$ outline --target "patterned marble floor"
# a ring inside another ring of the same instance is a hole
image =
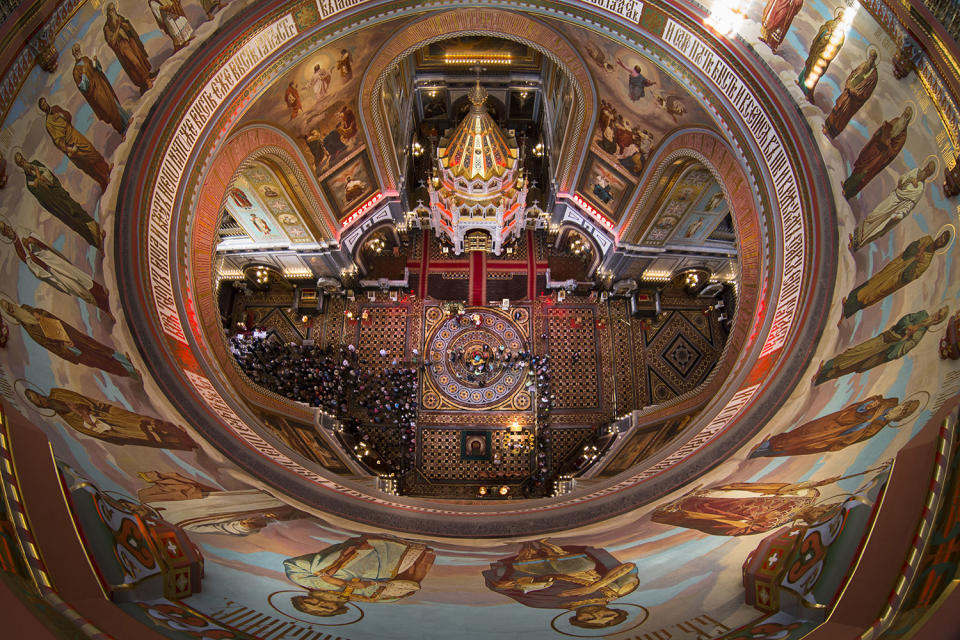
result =
[[[499,350],[550,356],[551,389],[554,396],[550,419],[555,465],[574,458],[590,431],[631,409],[662,403],[694,389],[706,379],[721,353],[726,336],[704,301],[682,296],[664,296],[664,312],[657,321],[629,317],[623,298],[600,303],[591,298],[570,296],[562,303],[544,295],[530,302],[513,303],[506,312],[491,306],[467,309],[463,322],[445,313],[442,301],[401,295],[395,300],[381,291],[372,296],[362,295],[352,301],[341,298],[330,299],[325,313],[306,324],[288,310],[289,299],[275,294],[240,297],[232,312],[232,318],[253,318],[256,323],[275,331],[279,339],[300,341],[309,335],[322,347],[354,344],[364,367],[415,366],[420,368],[420,409],[418,417],[417,474],[413,483],[423,495],[463,497],[485,482],[500,482],[519,487],[532,470],[529,449],[517,448],[511,424],[526,434],[537,428],[526,372],[497,364],[491,354]],[[661,430],[653,429],[617,462],[628,465],[664,445]],[[469,433],[489,433],[482,456],[464,456]],[[454,265],[458,263],[431,245],[431,258]],[[476,365],[493,361],[492,372]],[[463,484],[475,487],[461,496]],[[389,437],[377,447],[389,447]]]

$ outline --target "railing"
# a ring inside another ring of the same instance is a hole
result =
[[[922,3],[943,26],[946,31],[955,41],[960,41],[960,0],[922,0]]]
[[[0,0],[0,24],[9,17],[23,4],[23,0]]]

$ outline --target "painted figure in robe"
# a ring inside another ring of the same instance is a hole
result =
[[[755,447],[749,454],[749,458],[818,454],[829,451],[837,451],[871,438],[883,429],[914,414],[919,407],[919,400],[909,400],[902,403],[896,398],[884,398],[878,394],[801,425],[787,432],[772,436]]]
[[[874,367],[887,363],[904,356],[917,346],[930,328],[943,322],[949,314],[949,308],[945,305],[931,315],[925,310],[906,314],[892,326],[876,336],[849,348],[833,358],[820,364],[814,378],[813,384],[819,384],[855,372],[864,372]]]

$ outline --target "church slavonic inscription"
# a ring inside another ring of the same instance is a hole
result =
[[[759,156],[765,163],[775,191],[783,234],[783,279],[774,312],[774,319],[760,357],[770,355],[783,347],[792,328],[799,305],[805,258],[805,234],[800,195],[794,168],[783,141],[773,127],[758,99],[728,65],[711,49],[693,34],[674,21],[668,20],[663,32],[663,39],[713,80],[721,93],[727,97],[740,115],[759,149]]]

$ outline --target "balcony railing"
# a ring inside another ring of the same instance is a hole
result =
[[[960,40],[960,0],[923,0],[922,3],[943,26],[949,35],[956,41]]]

